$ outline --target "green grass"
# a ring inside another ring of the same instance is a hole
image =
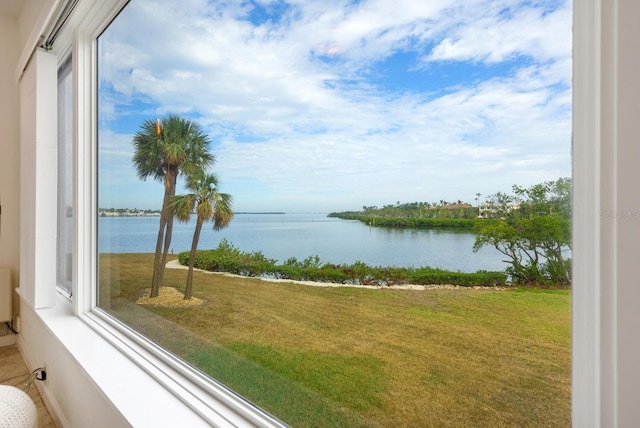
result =
[[[111,266],[111,273],[101,272],[102,299],[109,311],[194,365],[293,426],[449,426],[454,427],[505,426],[570,426],[570,290],[515,289],[507,291],[451,290],[405,291],[314,287],[292,284],[276,284],[250,278],[235,278],[195,272],[194,295],[207,301],[203,306],[184,308],[143,308],[133,303],[150,281],[152,255],[102,256],[101,266]],[[165,284],[183,291],[187,271],[166,270]],[[106,299],[110,284],[112,298]]]
[[[259,345],[247,343],[240,343],[230,346],[232,350],[264,367],[305,387],[317,391],[324,391],[327,398],[340,403],[357,411],[365,411],[381,405],[382,399],[379,393],[384,390],[383,361],[373,357],[365,355],[348,356],[322,352],[304,351],[294,348],[279,348],[268,345]]]

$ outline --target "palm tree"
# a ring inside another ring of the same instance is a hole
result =
[[[205,222],[213,219],[213,229],[217,231],[227,226],[232,220],[234,213],[231,208],[232,196],[218,191],[218,177],[214,174],[206,174],[198,171],[187,178],[186,188],[194,193],[183,195],[173,196],[170,203],[172,213],[182,222],[189,222],[191,213],[195,210],[197,216],[196,225],[192,241],[189,260],[189,266],[184,298],[186,301],[192,298],[193,271],[196,252],[202,227]]]
[[[180,174],[188,175],[208,167],[214,163],[214,156],[208,152],[210,141],[208,137],[194,121],[174,115],[170,115],[160,120],[145,120],[135,135],[133,141],[135,149],[133,160],[139,178],[145,180],[149,177],[164,183],[165,188],[156,248],[151,289],[151,297],[156,297],[162,284],[165,264],[170,246],[172,235],[173,217],[169,205],[171,198],[175,193],[177,178]]]

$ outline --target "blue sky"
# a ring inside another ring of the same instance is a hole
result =
[[[159,209],[164,186],[154,181],[140,182],[132,165],[132,137],[144,119],[155,119],[170,113],[188,116],[198,121],[211,138],[222,191],[233,194],[235,211],[339,211],[400,202],[458,200],[474,203],[476,193],[508,192],[513,184],[528,185],[571,175],[571,3],[566,1],[474,0],[375,0],[207,1],[133,0],[99,38],[99,206]]]

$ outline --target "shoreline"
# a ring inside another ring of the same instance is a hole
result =
[[[487,286],[465,286],[446,284],[420,285],[414,284],[408,284],[385,286],[364,285],[329,283],[309,281],[304,281],[285,279],[255,277],[251,277],[223,272],[213,272],[201,269],[194,268],[194,271],[236,278],[250,278],[273,283],[290,283],[318,287],[332,288],[345,287],[371,289],[408,290],[412,291],[433,290],[437,289],[466,290],[505,291],[507,287]],[[165,267],[171,269],[177,269],[188,270],[188,266],[181,265],[178,259],[167,261]]]

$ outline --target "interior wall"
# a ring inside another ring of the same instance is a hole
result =
[[[21,314],[23,332],[18,339],[18,345],[27,364],[31,370],[40,367],[46,368],[47,380],[36,384],[52,418],[59,427],[125,428],[131,426],[79,363],[71,352],[52,333],[45,320],[28,305],[23,303]],[[102,368],[106,374],[118,369],[116,365],[112,366],[106,365]],[[97,352],[90,344],[86,344],[86,352],[91,353]],[[68,327],[73,328],[74,324],[70,323]],[[130,388],[126,384],[121,388]],[[95,361],[100,360],[96,355]]]
[[[20,207],[19,186],[19,166],[20,162],[19,151],[19,89],[14,78],[15,70],[19,55],[18,30],[18,20],[0,15],[0,81],[0,126],[2,136],[0,142],[0,204],[1,208],[0,219],[0,267],[11,269],[12,289],[17,288],[19,283],[20,239],[19,232],[20,228],[19,211]],[[12,298],[14,314],[17,310],[19,302],[15,296],[0,296],[0,299]]]
[[[58,0],[22,0],[22,4],[20,16],[18,20],[18,42],[20,49],[19,55],[22,51],[30,37],[39,36],[37,27],[37,23],[44,22],[51,13],[52,9]]]

